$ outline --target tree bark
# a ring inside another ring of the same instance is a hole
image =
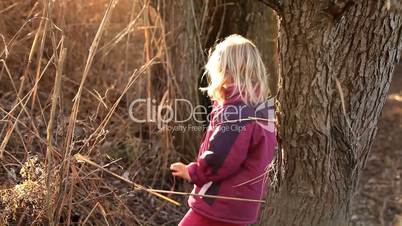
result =
[[[279,91],[277,109],[279,149],[271,173],[271,185],[267,199],[268,206],[262,213],[260,225],[291,226],[349,226],[352,197],[356,187],[360,173],[364,166],[377,130],[377,122],[385,101],[395,64],[399,58],[399,50],[401,46],[401,16],[384,9],[382,1],[358,1],[341,5],[334,5],[327,1],[283,1],[279,36],[280,66]]]

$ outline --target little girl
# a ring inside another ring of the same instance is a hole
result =
[[[269,92],[267,74],[259,52],[254,44],[249,40],[239,35],[231,35],[217,45],[211,54],[206,65],[206,71],[209,81],[209,86],[205,89],[214,102],[212,111],[209,117],[210,122],[200,147],[197,160],[186,165],[180,162],[170,165],[173,175],[187,180],[194,184],[194,188],[188,202],[190,209],[181,221],[179,226],[242,226],[251,224],[257,221],[261,202],[264,198],[267,185],[266,171],[273,157],[276,144],[275,133],[273,100],[268,100]]]

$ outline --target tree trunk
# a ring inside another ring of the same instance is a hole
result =
[[[271,186],[267,198],[268,206],[263,212],[259,225],[280,226],[342,226],[349,225],[352,197],[356,187],[360,173],[365,163],[377,130],[377,122],[385,101],[395,63],[399,58],[399,50],[401,46],[401,15],[384,10],[383,1],[358,1],[342,4],[346,1],[334,1],[341,5],[331,5],[330,1],[282,1],[279,43],[280,58],[279,91],[277,107],[279,149],[271,173]]]

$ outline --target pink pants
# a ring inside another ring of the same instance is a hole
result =
[[[178,226],[247,226],[245,225],[235,224],[231,223],[227,223],[211,219],[198,214],[190,209],[186,214],[181,221]]]

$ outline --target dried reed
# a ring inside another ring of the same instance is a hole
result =
[[[174,224],[187,208],[166,203],[180,204],[185,198],[179,196],[177,202],[161,194],[173,188],[188,189],[182,182],[177,184],[169,175],[168,163],[181,158],[192,158],[200,136],[196,134],[176,134],[167,130],[160,130],[152,123],[143,125],[128,121],[127,107],[134,98],[150,97],[156,100],[158,106],[170,105],[175,98],[190,98],[194,103],[198,103],[197,82],[200,74],[200,65],[204,58],[203,47],[208,37],[200,35],[209,29],[211,13],[217,10],[211,4],[220,4],[220,0],[206,2],[207,6],[196,2],[176,1],[172,4],[157,0],[131,1],[127,0],[71,1],[29,0],[16,2],[11,0],[0,1],[0,138],[1,176],[0,189],[14,189],[25,183],[16,173],[32,155],[37,155],[45,173],[45,206],[40,207],[36,216],[22,209],[15,209],[16,219],[0,214],[4,224],[10,223],[23,225],[32,222],[51,225],[64,224],[116,225],[121,224],[154,225]],[[73,155],[79,153],[104,164],[102,170],[95,170],[71,160]],[[137,190],[129,190],[106,171],[116,175],[125,175],[138,182]],[[184,108],[178,111],[185,116],[188,110]],[[151,190],[148,186],[157,187],[161,190]],[[202,5],[201,13],[194,9]],[[141,191],[146,191],[152,196],[146,195]],[[141,109],[134,109],[141,114]]]

